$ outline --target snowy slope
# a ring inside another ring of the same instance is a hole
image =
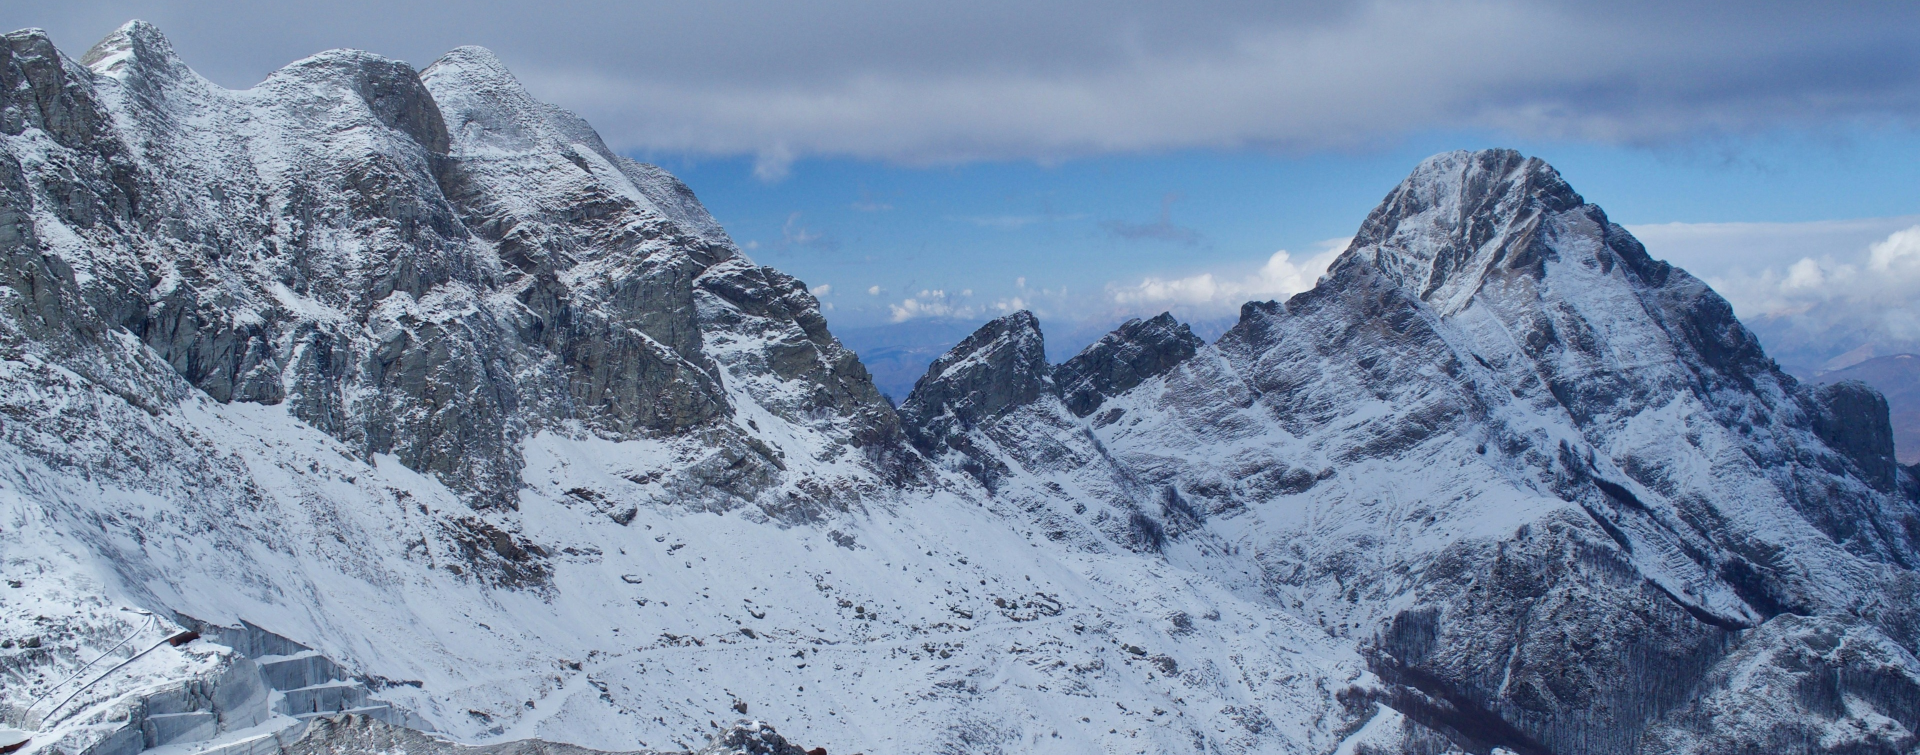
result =
[[[690,746],[742,713],[775,721],[790,738],[843,751],[1326,752],[1354,714],[1342,699],[1370,682],[1358,653],[1286,612],[1142,553],[1057,546],[970,478],[928,466],[800,281],[747,261],[675,179],[612,154],[578,118],[532,100],[485,50],[458,49],[422,72],[364,53],[337,50],[295,63],[248,91],[220,90],[181,65],[156,29],[135,22],[75,62],[33,31],[7,36],[6,267],[3,570],[24,592],[2,593],[6,637],[37,645],[6,648],[1,710],[10,724],[39,729],[31,750],[108,753],[269,741],[210,696],[181,713],[205,729],[143,739],[154,699],[174,688],[235,689],[215,682],[249,662],[206,639],[149,656],[173,665],[107,675],[67,710],[29,704],[138,628],[137,645],[195,622],[264,628],[342,666],[357,684],[459,741],[480,743],[537,737],[611,750]]]
[[[831,332],[804,283],[746,259],[677,179],[612,153],[578,117],[532,99],[490,52],[462,47],[421,70],[364,52],[335,50],[296,62],[244,92],[214,87],[178,60],[156,28],[132,22],[74,61],[33,30],[6,35],[0,49],[0,621],[0,723],[34,730],[28,753],[258,755],[438,746],[352,718],[305,729],[294,719],[351,707],[470,745],[538,739],[612,751],[693,748],[741,716],[773,721],[790,741],[840,752],[1080,752],[1717,751],[1726,742],[1899,752],[1915,743],[1915,484],[1861,428],[1871,395],[1802,388],[1778,373],[1704,285],[1655,261],[1540,163],[1499,152],[1435,157],[1376,211],[1324,285],[1287,303],[1257,303],[1214,345],[1166,317],[1127,326],[1062,366],[1051,366],[1031,315],[998,320],[938,361],[896,413]],[[175,646],[164,640],[190,626],[208,636]]]

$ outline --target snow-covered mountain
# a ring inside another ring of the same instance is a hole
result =
[[[1644,250],[1543,164],[1505,151],[1441,155],[1423,164],[1371,217],[1323,284],[1285,303],[1249,303],[1238,325],[1210,345],[1167,316],[1128,324],[1063,364],[1049,366],[1036,320],[1023,312],[991,323],[938,359],[896,412],[831,332],[803,283],[747,260],[677,179],[612,153],[577,116],[533,100],[489,52],[462,47],[422,70],[356,50],[320,53],[239,92],[211,85],[180,62],[157,29],[134,22],[74,61],[30,29],[0,44],[0,704],[0,723],[31,730],[24,752],[102,755],[461,749],[431,737],[531,752],[665,748],[784,752],[749,716],[774,723],[790,741],[840,752],[1583,752],[1912,751],[1920,707],[1920,482],[1893,461],[1884,401],[1855,384],[1808,389],[1780,373],[1712,291]]]
[[[1292,612],[1358,648],[1381,683],[1364,694],[1395,712],[1370,719],[1363,736],[1388,751],[1420,751],[1439,734],[1458,747],[1526,752],[1650,752],[1909,751],[1916,743],[1920,666],[1914,662],[1919,515],[1914,474],[1895,463],[1884,401],[1859,383],[1807,388],[1779,371],[1715,293],[1684,272],[1657,261],[1542,162],[1507,151],[1441,154],[1423,163],[1371,216],[1320,286],[1287,302],[1248,303],[1237,327],[1205,346],[1167,319],[1131,323],[1048,374],[1044,364],[1001,357],[1041,338],[1030,317],[1003,318],[941,360],[901,408],[923,449],[946,466],[972,473],[1003,496],[1031,497],[1036,521],[1105,531]]]

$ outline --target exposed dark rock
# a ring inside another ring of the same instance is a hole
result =
[[[1888,404],[1878,391],[1863,382],[1843,381],[1815,387],[1812,395],[1820,410],[1813,417],[1814,431],[1832,448],[1856,464],[1867,480],[1880,490],[1892,490],[1898,470]]]
[[[1902,464],[1911,465],[1920,462],[1920,354],[1897,354],[1873,358],[1845,368],[1812,375],[1807,382],[1823,384],[1854,380],[1864,382],[1881,392],[1888,403],[1897,457]]]
[[[935,362],[898,410],[903,424],[916,446],[928,453],[957,442],[963,432],[1055,391],[1038,322],[1030,312],[1022,310],[987,323]]]
[[[805,387],[759,398],[768,408],[827,433],[897,485],[915,484],[925,473],[863,367],[827,332],[816,301],[797,280],[747,262],[684,185],[661,170],[614,155],[578,117],[533,100],[488,51],[461,47],[418,74],[408,64],[353,50],[321,53],[277,71],[244,97],[213,86],[184,66],[156,28],[136,21],[99,42],[78,65],[64,59],[38,31],[7,35],[0,57],[0,132],[45,131],[63,150],[30,176],[10,153],[0,160],[0,243],[14,316],[37,341],[90,349],[114,329],[132,334],[185,381],[217,401],[279,404],[367,456],[386,453],[462,492],[476,508],[514,508],[521,491],[520,443],[533,433],[565,425],[617,440],[716,432],[746,446],[723,377]],[[32,226],[35,207],[56,214],[80,237],[75,246],[48,253]],[[748,502],[772,486],[762,474],[758,483],[732,490]],[[776,454],[758,461],[778,476],[789,472]],[[710,353],[711,338],[726,343],[724,364]],[[125,111],[119,121],[106,117],[106,101]]]
[[[1177,322],[1170,313],[1163,313],[1149,320],[1131,320],[1054,369],[1053,379],[1064,397],[1067,407],[1075,416],[1086,417],[1099,407],[1106,398],[1128,390],[1153,377],[1163,374],[1194,354],[1205,342],[1192,334],[1188,326]]]

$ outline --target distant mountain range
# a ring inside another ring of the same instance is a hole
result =
[[[942,318],[929,318],[872,326],[835,328],[835,333],[844,345],[858,354],[872,376],[874,384],[896,405],[906,397],[935,360],[982,325],[983,321]],[[1056,362],[1065,361],[1110,332],[1125,320],[1077,323],[1049,338],[1046,347],[1048,360]],[[1229,330],[1236,322],[1237,318],[1213,318],[1187,322],[1195,336],[1211,341]]]

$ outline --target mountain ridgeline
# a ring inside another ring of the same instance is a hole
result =
[[[247,91],[219,88],[192,72],[154,27],[134,21],[72,59],[34,29],[0,37],[0,458],[0,722],[31,731],[27,754],[123,755],[182,744],[209,755],[481,748],[539,752],[658,749],[786,753],[813,741],[839,752],[1521,753],[1911,753],[1920,739],[1920,479],[1896,460],[1886,400],[1860,382],[1807,386],[1782,373],[1711,288],[1653,255],[1543,162],[1501,149],[1428,158],[1375,209],[1317,287],[1283,302],[1254,302],[1211,344],[1168,315],[1128,323],[1062,364],[1048,364],[1038,319],[1022,311],[988,323],[934,362],[896,411],[833,333],[804,283],[748,259],[678,179],[612,152],[578,116],[534,100],[490,52],[460,47],[422,69],[360,51],[330,51],[289,65]]]

